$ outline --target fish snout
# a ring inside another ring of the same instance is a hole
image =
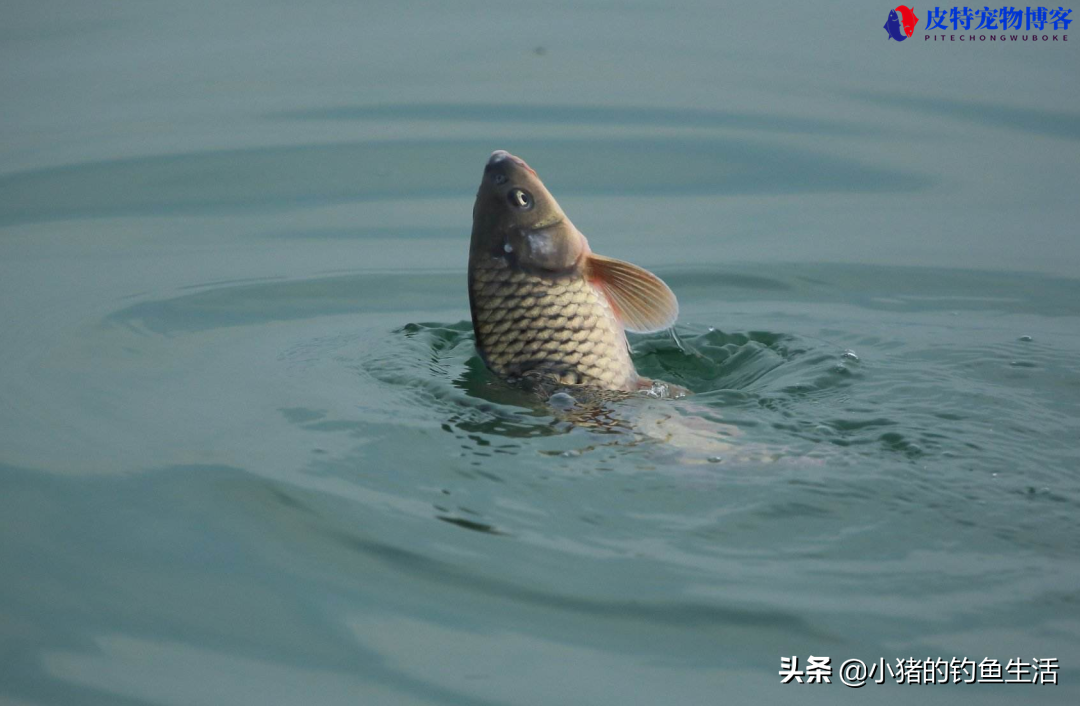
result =
[[[486,167],[486,171],[494,167],[500,165],[516,165],[525,169],[535,175],[535,171],[523,160],[502,149],[493,151],[489,158]]]

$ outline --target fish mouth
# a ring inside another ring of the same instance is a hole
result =
[[[490,167],[508,160],[522,167],[535,175],[536,173],[524,160],[506,151],[507,150],[495,150],[490,156],[486,166]]]

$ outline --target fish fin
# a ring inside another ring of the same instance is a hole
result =
[[[603,291],[619,320],[627,330],[637,333],[650,333],[670,328],[677,320],[679,308],[675,295],[661,279],[644,269],[626,262],[589,253],[586,265],[588,279]]]

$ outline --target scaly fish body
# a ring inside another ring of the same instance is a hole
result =
[[[584,236],[573,225],[527,163],[503,151],[494,152],[488,162],[476,200],[469,266],[469,294],[477,347],[488,368],[504,379],[539,377],[569,385],[580,385],[607,390],[632,391],[652,383],[638,377],[631,360],[624,330],[655,331],[672,326],[679,310],[674,295],[660,279],[635,265],[593,254]]]
[[[580,384],[608,389],[636,389],[637,375],[629,355],[622,327],[603,294],[578,274],[545,277],[514,269],[503,258],[492,258],[475,266],[469,273],[474,327],[478,348],[490,369],[502,378],[520,378],[530,374],[549,374],[565,384]]]

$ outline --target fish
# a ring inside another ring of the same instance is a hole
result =
[[[686,390],[638,375],[631,358],[626,331],[641,333],[662,331],[675,325],[680,307],[674,293],[660,278],[637,265],[593,253],[585,236],[572,223],[536,173],[525,161],[504,150],[495,150],[486,163],[474,206],[468,269],[468,289],[476,347],[486,366],[498,377],[511,382],[552,384],[624,393],[651,391],[657,396],[682,396]]]
[[[914,13],[914,8],[910,8],[902,5],[894,9],[899,13],[904,32],[907,37],[911,37],[914,33],[914,29],[919,20]]]
[[[901,26],[896,9],[890,11],[887,21],[884,28],[888,33],[891,38],[897,41],[905,41],[908,37]]]

